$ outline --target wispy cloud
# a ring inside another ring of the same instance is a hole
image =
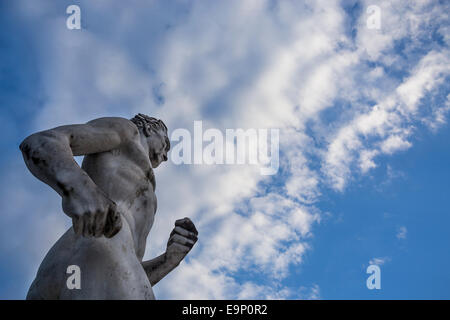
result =
[[[374,258],[369,261],[369,265],[376,265],[381,266],[385,264],[386,263],[391,261],[391,258],[389,257],[377,257],[379,258]]]
[[[399,239],[406,239],[407,235],[407,228],[404,226],[400,226],[402,227],[399,227],[397,232],[396,237]]]
[[[316,284],[315,284],[311,287],[301,287],[299,291],[300,292],[299,297],[299,299],[306,300],[320,300],[321,298],[320,291],[320,287]]]

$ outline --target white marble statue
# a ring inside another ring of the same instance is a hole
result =
[[[168,241],[165,253],[149,261],[143,261],[147,237],[153,224],[157,206],[153,168],[166,160],[170,145],[166,127],[162,121],[139,113],[132,120],[112,117],[96,119],[85,124],[68,125],[33,134],[25,139],[20,146],[26,164],[33,175],[53,188],[62,198],[62,209],[72,220],[72,226],[55,244],[46,255],[28,292],[27,299],[155,299],[152,287],[179,264],[197,241],[198,232],[189,218],[177,220]],[[75,288],[68,286],[68,266],[78,266],[80,273],[80,285]],[[81,169],[73,156],[85,155]]]

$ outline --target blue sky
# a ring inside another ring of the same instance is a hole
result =
[[[382,163],[380,169],[372,173],[371,177],[359,181],[345,194],[327,193],[327,200],[319,204],[322,210],[336,213],[321,227],[317,228],[313,243],[314,249],[302,269],[302,278],[316,279],[324,296],[342,299],[448,299],[449,295],[448,285],[450,278],[447,272],[450,260],[445,248],[450,239],[447,229],[448,222],[449,190],[448,181],[450,173],[448,165],[450,154],[445,148],[450,132],[447,127],[438,133],[422,135],[411,150],[397,155]],[[387,260],[382,267],[382,290],[368,290],[362,280],[369,261],[374,256]],[[387,173],[386,165],[399,172],[396,177],[390,178]],[[408,230],[404,239],[396,237],[403,226]]]
[[[28,173],[17,146],[30,133],[63,124],[82,123],[101,116],[131,117],[139,111],[163,119],[171,132],[176,128],[192,129],[195,120],[202,120],[205,128],[278,128],[280,132],[280,170],[276,176],[261,176],[254,166],[165,165],[155,171],[157,181],[158,213],[147,244],[146,260],[162,252],[175,219],[189,215],[200,230],[200,239],[186,261],[154,288],[157,299],[273,299],[450,299],[449,210],[449,80],[450,70],[448,4],[444,1],[232,1],[208,2],[164,1],[148,3],[137,1],[6,1],[0,3],[0,129],[2,133],[0,163],[0,198],[5,207],[0,218],[0,299],[23,299],[44,254],[70,225],[55,192]],[[72,4],[80,5],[82,30],[67,30],[65,9]],[[371,263],[381,267],[381,290],[368,290],[366,268]],[[380,10],[380,29],[367,28],[368,6],[377,5]]]

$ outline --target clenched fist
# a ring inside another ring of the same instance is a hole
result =
[[[192,248],[197,241],[198,237],[198,232],[195,226],[191,220],[187,218],[180,219],[175,222],[175,227],[171,233],[167,244],[166,257],[169,261],[175,265],[178,265],[184,258]]]

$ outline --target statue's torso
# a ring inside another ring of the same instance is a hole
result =
[[[154,190],[154,176],[148,156],[138,143],[131,143],[118,149],[107,152],[85,156],[82,167],[85,172],[89,175],[99,188],[105,192],[107,196],[117,204],[117,208],[130,227],[132,232],[137,256],[141,260],[144,254],[147,237],[154,220],[154,216],[156,212],[157,202]]]
[[[141,264],[145,249],[146,238],[152,226],[156,209],[156,198],[154,192],[154,180],[153,173],[149,159],[140,144],[131,143],[116,150],[85,156],[82,167],[106,195],[115,202],[122,217],[122,229],[112,239],[77,236],[71,227],[51,249],[42,263],[35,281],[30,289],[29,298],[34,294],[38,297],[54,299],[60,298],[67,299],[153,299],[154,295],[149,281]],[[81,268],[82,290],[68,290],[66,286],[67,267],[73,263]],[[87,297],[83,292],[89,292]]]

